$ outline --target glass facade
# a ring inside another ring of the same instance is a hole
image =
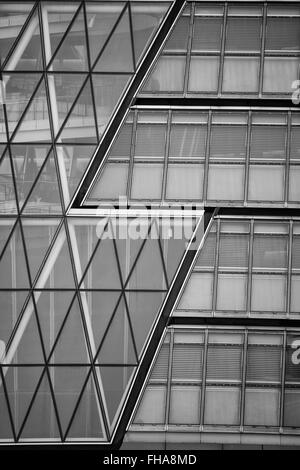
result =
[[[293,428],[298,429],[300,424],[299,406],[299,366],[296,357],[295,343],[299,337],[299,330],[240,328],[212,328],[198,327],[186,329],[182,327],[169,327],[149,375],[147,383],[137,407],[130,430],[132,433],[147,431],[165,432],[167,425],[169,432],[183,433],[188,431],[194,433],[230,430],[234,433],[277,433],[281,429],[288,434]]]
[[[190,276],[187,280],[182,295],[177,303],[174,315],[198,315],[231,316],[272,317],[299,318],[300,308],[298,291],[299,281],[298,269],[299,259],[299,242],[300,226],[297,219],[286,219],[241,218],[220,217],[213,221],[209,230],[206,234],[205,241],[197,256]]]
[[[300,445],[299,383],[300,285],[300,121],[298,102],[300,75],[300,10],[297,2],[142,0],[90,0],[61,2],[42,0],[22,3],[14,0],[0,4],[0,444],[104,444],[116,448],[125,443],[188,445],[198,442],[248,444]]]
[[[169,36],[159,59],[141,91],[142,95],[154,95],[209,96],[250,96],[262,98],[290,96],[292,82],[299,79],[300,36],[300,11],[298,5],[250,3],[245,5],[226,3],[219,3],[189,2]]]
[[[224,206],[228,205],[243,206],[299,206],[300,169],[300,114],[290,109],[275,111],[263,109],[242,111],[233,108],[185,110],[173,108],[168,111],[156,108],[144,109],[138,107],[130,112],[110,150],[95,182],[85,200],[85,205],[100,204],[117,201],[120,196],[126,197],[131,204],[143,201],[159,205],[175,202],[195,202],[211,205]]]

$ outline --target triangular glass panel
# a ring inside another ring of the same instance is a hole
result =
[[[16,203],[14,186],[12,172],[11,167],[11,163],[8,150],[7,149],[0,161],[0,214],[8,214],[10,215],[17,212],[17,207]]]
[[[97,357],[97,362],[101,365],[111,365],[136,364],[137,362],[133,341],[127,316],[124,299],[121,300],[115,313],[105,337],[99,353]]]
[[[49,27],[50,46],[51,52],[49,53],[46,47],[46,62],[48,63],[55,54],[58,47],[74,16],[79,7],[77,3],[68,2],[66,12],[59,3],[57,6],[51,2],[43,4],[43,12],[44,18],[47,18],[47,23]]]
[[[42,70],[43,68],[41,41],[41,36],[40,32],[38,11],[36,10],[22,34],[19,38],[14,51],[5,65],[4,70],[19,70],[23,71]]]
[[[45,162],[25,204],[22,209],[22,214],[61,214],[62,210],[59,190],[57,173],[53,151],[51,151]]]
[[[63,127],[59,136],[59,142],[67,143],[67,141],[72,142],[72,139],[76,139],[75,142],[80,138],[84,140],[89,139],[89,143],[97,143],[97,137],[95,120],[93,103],[90,80],[88,80],[84,86],[66,122]]]
[[[43,268],[35,285],[35,289],[43,289],[49,280],[52,289],[75,289],[75,285],[71,260],[64,224],[62,227],[59,232],[45,262],[44,268]]]
[[[51,141],[51,137],[48,108],[47,104],[46,91],[44,80],[43,79],[33,97],[32,101],[27,109],[17,130],[13,137],[13,142],[23,142],[30,141],[49,142]]]
[[[169,285],[170,285],[177,270],[180,264],[180,262],[187,247],[188,238],[181,234],[184,228],[186,230],[186,234],[188,234],[187,230],[190,229],[191,235],[194,228],[191,224],[193,219],[188,219],[182,222],[181,220],[177,222],[175,221],[170,223],[170,221],[168,220],[161,219],[159,226],[159,230],[162,249],[163,256],[167,273]],[[177,236],[179,231],[180,236]]]
[[[118,290],[122,288],[121,284],[117,261],[114,246],[113,240],[107,238],[101,240],[98,246],[80,288],[106,289],[114,289]]]
[[[20,4],[18,9],[12,2],[3,2],[0,6],[0,15],[3,29],[3,33],[0,38],[0,66],[2,65],[21,30],[26,21],[31,10],[33,6],[33,3],[23,3],[20,9]]]
[[[95,145],[64,145],[66,146],[57,145],[56,150],[58,157],[63,159],[67,177],[69,199],[64,201],[66,205],[70,202],[85,171],[90,161],[95,149]]]
[[[117,411],[121,406],[125,397],[128,386],[131,382],[132,376],[136,369],[135,367],[100,367],[102,381],[106,402],[107,407],[109,415],[109,420],[112,428],[115,418],[118,416]]]
[[[102,440],[105,436],[103,429],[103,420],[101,410],[96,390],[93,374],[91,373],[85,387],[69,429],[67,436],[67,440],[76,440],[93,439]]]
[[[41,332],[44,346],[47,357],[49,356],[50,352],[54,345],[55,340],[60,330],[71,304],[75,291],[70,291],[62,290],[58,291],[48,290],[43,290],[39,291],[35,290],[34,294]]]
[[[22,223],[29,266],[31,274],[31,279],[34,280],[48,249],[51,244],[60,220],[58,219],[31,219],[23,218]]]
[[[92,80],[93,80],[94,93],[98,124],[99,134],[101,136],[105,130],[108,123],[117,104],[124,92],[126,86],[132,75],[126,74],[107,74],[103,75],[99,74],[93,74]]]
[[[44,375],[27,418],[20,437],[20,440],[25,439],[60,439],[60,435],[52,397],[47,373],[44,373]]]
[[[15,362],[19,364],[40,364],[44,363],[44,359],[41,340],[33,301],[30,299],[23,312],[6,354],[6,358],[13,357]]]
[[[90,362],[88,354],[87,345],[83,326],[80,306],[77,297],[75,297],[70,310],[63,325],[53,352],[50,359],[51,363],[62,364],[70,363],[77,364],[86,364]]]
[[[29,291],[17,290],[19,291],[0,291],[1,318],[0,327],[0,361],[5,356],[6,352],[6,348],[20,313],[24,305],[25,301],[28,296]]]
[[[150,332],[155,319],[156,319],[160,308],[165,297],[165,293],[159,292],[127,292],[126,294],[130,317],[137,349],[139,357],[147,337]]]
[[[156,224],[152,224],[150,233],[138,257],[133,271],[130,276],[129,281],[125,288],[142,290],[146,289],[163,290],[167,289],[161,250],[159,240],[159,236]]]
[[[66,367],[62,366],[49,367],[50,376],[52,383],[56,403],[63,434],[65,434],[80,394],[84,385],[89,369],[88,367],[84,367],[70,366]]]
[[[12,440],[13,436],[11,424],[9,416],[8,406],[5,395],[4,390],[3,384],[1,378],[1,374],[0,376],[0,408],[1,412],[0,427],[0,439],[3,440]],[[1,46],[1,40],[0,42],[0,48]]]
[[[153,3],[146,4],[142,2],[132,2],[131,7],[132,25],[134,41],[136,64],[138,64],[142,57],[143,53],[150,42],[154,34],[158,29],[169,6],[169,4],[165,4],[167,5],[151,2]]]
[[[14,226],[14,230],[9,242],[5,248],[0,261],[0,289],[11,289],[15,288],[26,289],[29,287],[29,282],[22,237],[19,222]]]
[[[124,6],[124,2],[120,2],[109,5],[104,3],[92,4],[94,3],[87,3],[86,7],[87,27],[89,39],[89,43],[91,60],[91,64],[93,65],[103,47],[109,36]]]
[[[1,219],[0,220],[0,260],[2,252],[10,234],[16,219],[8,218],[3,218]]]
[[[37,387],[43,371],[43,366],[14,367],[9,366],[2,369],[5,376],[5,382],[8,394],[11,409],[14,420],[14,425],[16,433],[18,434],[22,425],[35,391]],[[0,423],[2,420],[2,415],[1,417]]]
[[[86,295],[87,300],[90,314],[91,322],[92,337],[90,339],[92,350],[96,352],[101,342],[108,325],[108,324],[111,319],[115,309],[117,308],[120,297],[121,292],[90,291],[82,291],[82,295]]]
[[[63,41],[58,50],[55,54],[54,59],[51,63],[50,67],[55,71],[87,71],[88,69],[86,39],[84,14],[81,6],[79,13],[76,16],[70,29],[67,33]]]
[[[27,197],[46,158],[49,152],[50,148],[49,144],[40,145],[30,144],[21,145],[17,144],[11,144],[11,152],[14,168],[17,192],[18,200],[21,209]]]
[[[18,73],[5,74],[5,72],[2,77],[3,82],[5,85],[5,101],[9,134],[11,136],[20,120],[23,113],[27,105],[34,93],[41,78],[41,74],[35,73],[25,73],[21,75]]]
[[[133,54],[132,49],[129,13],[127,8],[123,14],[107,44],[106,45],[99,59],[94,68],[94,72],[121,72],[130,73],[134,72]]]
[[[55,92],[57,110],[58,118],[58,122],[53,122],[55,135],[59,132],[60,128],[69,112],[82,86],[87,75],[85,74],[70,74],[58,73],[50,74],[49,72],[48,77],[49,85],[51,81],[53,81]],[[77,105],[77,115],[80,108]]]

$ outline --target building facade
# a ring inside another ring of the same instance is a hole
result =
[[[0,363],[0,446],[96,446],[115,449],[204,449],[300,446],[300,295],[300,10],[298,2],[153,0],[57,2],[53,1],[3,2],[0,6]]]

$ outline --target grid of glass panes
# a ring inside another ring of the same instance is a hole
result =
[[[208,230],[204,244],[200,250],[190,276],[187,281],[175,311],[178,316],[190,315],[191,313],[210,316],[269,316],[298,318],[300,311],[300,299],[299,295],[300,277],[299,251],[300,243],[300,225],[299,221],[286,218],[285,220],[256,218],[239,218],[233,219],[220,217],[216,219]]]
[[[171,3],[163,0],[159,2],[125,1],[115,2],[62,2],[44,1],[19,3],[1,2],[0,9],[0,205],[0,213],[10,213],[20,211],[27,214],[61,214],[69,205],[81,179],[121,98],[126,90]]]
[[[192,235],[196,220],[187,218],[175,227],[176,221],[167,221],[160,218],[145,219],[128,218],[117,221],[112,219],[80,216],[61,219],[23,217],[21,221],[10,218],[0,219],[0,299],[1,311],[0,334],[0,441],[53,440],[60,442],[66,440],[109,440],[127,396],[127,392],[146,347],[161,308],[186,249],[186,236]],[[179,238],[180,227],[183,233]]]
[[[298,112],[262,110],[241,111],[229,109],[221,111],[202,109],[184,111],[174,108],[169,111],[137,108],[130,112],[105,160],[94,185],[87,196],[86,204],[117,200],[121,196],[125,196],[131,201],[152,201],[158,204],[179,201],[200,201],[214,205],[266,205],[299,205],[300,195],[300,117]]]
[[[164,430],[167,425],[170,432],[183,429],[197,432],[228,427],[237,432],[257,431],[261,430],[275,432],[282,428],[293,434],[300,425],[299,401],[300,397],[300,366],[298,362],[300,332],[271,329],[239,328],[233,330],[223,328],[211,329],[196,327],[188,329],[169,327],[142,394],[129,430],[141,430],[144,426],[149,432],[151,425]]]
[[[227,3],[212,3],[189,2],[170,35],[159,59],[142,89],[142,95],[151,93],[167,95],[171,94],[198,95],[246,95],[260,97],[289,95],[293,92],[292,83],[299,79],[300,45],[300,10],[298,4],[275,5],[263,3],[238,5]]]

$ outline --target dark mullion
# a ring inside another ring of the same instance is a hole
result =
[[[60,216],[60,220],[57,226],[54,230],[54,234],[51,242],[49,245],[48,249],[47,249],[41,264],[37,272],[34,280],[32,283],[32,290],[35,290],[35,287],[36,284],[40,276],[49,257],[53,247],[61,230],[61,228],[63,224],[63,220]],[[36,290],[37,292],[46,290],[49,291],[59,291],[63,289],[55,289],[47,288],[49,289],[40,288]],[[65,289],[63,290],[74,291],[74,289]]]
[[[3,153],[2,152],[2,157],[0,161],[1,164],[7,153],[8,151],[8,156],[10,161],[10,165],[13,183],[15,200],[17,212],[16,216],[20,215],[20,210],[18,196],[17,187],[16,183],[12,157],[11,150],[9,143],[10,138],[9,133],[9,129],[7,111],[5,101],[2,106],[3,110],[5,126],[6,139],[7,143],[6,147]],[[2,72],[0,72],[0,79],[2,80],[3,76]],[[4,247],[6,248],[7,243]],[[1,254],[0,261],[2,256]],[[14,227],[15,229],[15,224]],[[3,250],[2,253],[3,255]]]
[[[99,59],[104,51],[111,38],[120,22],[124,14],[127,7],[127,4],[125,4],[119,16],[110,33],[103,45],[96,58],[93,65],[91,64],[92,65],[91,70],[93,71],[99,60]]]
[[[61,46],[69,32],[73,26],[76,20],[79,15],[80,11],[82,8],[83,2],[80,2],[80,3],[71,21],[61,39],[55,51],[52,55],[51,59],[48,64],[46,68],[47,71],[53,64],[55,57],[57,54]]]
[[[97,360],[98,362],[98,356],[100,352],[105,339],[107,335],[109,329],[114,319],[121,300],[123,297],[123,293],[121,293],[118,299],[115,307],[112,314],[105,331],[101,341],[96,351],[96,352],[95,356],[93,360],[93,364],[94,366]]]
[[[137,68],[135,50],[135,43],[134,39],[133,26],[131,8],[131,3],[129,0],[127,3],[127,9],[129,17],[130,33],[131,42],[132,56],[134,72],[135,74]]]
[[[8,141],[12,143],[19,129],[28,110],[36,96],[39,89],[43,81],[44,77],[44,76],[43,72],[40,72],[41,77],[38,81],[36,86],[31,96],[22,113],[18,120],[18,122]]]
[[[51,153],[53,149],[52,145],[50,145],[50,148],[46,155],[45,159],[40,168],[33,183],[32,184],[30,189],[20,209],[21,216],[29,200],[32,193],[35,188],[36,184],[38,181],[47,163]],[[56,218],[61,216],[57,215],[56,214]],[[30,217],[32,215],[28,214],[26,214]],[[42,216],[43,218],[43,213]]]
[[[259,80],[259,84],[258,95],[261,99],[263,92],[263,74],[264,70],[265,54],[265,42],[266,38],[267,18],[267,3],[263,3],[262,31],[261,44],[260,59]]]
[[[247,128],[246,143],[245,169],[244,176],[244,205],[247,206],[248,202],[248,190],[249,184],[250,162],[251,146],[252,128],[252,112],[250,109],[248,112]]]
[[[0,365],[0,379],[3,387],[6,404],[9,416],[10,423],[14,441],[16,442],[17,440],[16,433],[14,425],[14,421],[10,405],[9,400],[9,398],[7,390],[4,376],[2,368],[2,365]]]
[[[36,387],[32,397],[28,408],[23,421],[22,425],[20,426],[19,433],[18,433],[16,438],[17,442],[18,442],[22,433],[27,420],[30,413],[35,400],[36,396],[38,392],[43,379],[46,372],[46,368],[44,365],[43,370],[39,379]],[[42,364],[41,367],[43,366]]]
[[[46,364],[47,360],[47,356],[45,347],[43,339],[42,329],[41,328],[38,314],[37,309],[34,293],[32,293],[32,299],[34,311],[34,313],[36,320],[37,324],[38,332],[40,339],[44,360],[46,367],[46,374],[48,378],[50,389],[51,396],[59,429],[60,438],[62,439],[62,430],[57,406],[56,402],[53,388],[48,368]]]
[[[35,3],[32,8],[28,15],[25,22],[16,38],[15,39],[12,46],[8,51],[8,55],[1,66],[2,70],[3,73],[5,68],[10,59],[13,55],[17,45],[28,26],[35,13],[38,6],[38,2],[35,2]],[[22,73],[24,73],[23,70]]]
[[[57,132],[56,137],[54,133],[54,138],[53,140],[56,144],[61,142],[58,142],[58,141],[63,130],[74,108],[77,103],[78,99],[82,92],[89,79],[90,74],[88,72],[84,72],[83,75],[86,75],[80,88],[70,108],[61,125],[60,126],[58,133]]]
[[[56,347],[61,335],[63,329],[67,321],[73,306],[75,299],[79,297],[77,297],[77,292],[75,291],[70,303],[69,308],[68,306],[67,312],[63,320],[59,330],[57,334],[52,347],[48,355],[47,362],[46,360],[46,364],[47,366],[50,362],[55,351]]]
[[[223,84],[223,75],[225,56],[225,45],[227,30],[227,22],[228,4],[227,2],[223,4],[223,18],[222,33],[220,50],[219,55],[219,75],[218,79],[217,94],[219,98],[222,94]]]
[[[85,269],[82,273],[82,277],[78,282],[78,288],[84,290],[94,290],[93,288],[89,289],[81,288],[81,284],[83,284],[85,277],[93,261],[93,259],[98,249],[100,244],[101,244],[102,238],[99,238],[97,242],[96,243],[94,250],[91,255]],[[104,233],[108,227],[109,221],[108,221],[105,226],[103,232]]]
[[[126,190],[127,198],[130,199],[132,186],[133,172],[135,160],[135,150],[137,137],[138,115],[138,110],[136,109],[135,108],[133,117],[133,121],[131,124],[131,133],[132,131],[131,137],[130,152],[128,170],[128,174]]]
[[[85,380],[82,388],[77,400],[72,414],[64,435],[62,440],[64,443],[66,439],[71,427],[73,423],[73,421],[77,411],[83,395],[85,391],[87,384],[91,374],[92,368],[90,364],[89,370],[87,374],[87,376]]]
[[[188,30],[188,38],[187,51],[185,59],[185,71],[184,75],[183,96],[185,97],[188,92],[188,88],[190,72],[190,67],[192,51],[192,45],[194,32],[195,14],[195,3],[193,2],[190,7],[190,14]],[[182,8],[182,12],[185,7],[184,5]]]
[[[124,299],[126,314],[132,339],[137,363],[138,363],[138,356],[134,333],[133,330],[132,324],[129,312],[129,309],[126,297],[124,290],[124,285],[122,273],[119,256],[115,238],[113,238],[113,243],[116,261],[117,261],[118,272],[122,289],[122,294]]]
[[[170,286],[168,276],[166,267],[163,253],[163,249],[161,240],[159,232],[159,227],[157,227],[158,233],[158,240],[159,248],[163,270],[165,281],[167,288],[166,290],[168,291]]]
[[[96,104],[94,90],[93,81],[91,78],[91,70],[92,66],[91,59],[90,50],[89,39],[87,21],[86,3],[84,1],[83,6],[83,12],[84,20],[85,34],[87,49],[87,53],[88,65],[90,81],[91,92],[93,109],[95,125],[96,125],[96,135],[97,141],[98,143],[100,139],[98,125],[97,113],[96,108]]]
[[[131,268],[126,281],[124,285],[124,289],[126,289],[126,287],[128,284],[131,276],[136,266],[138,260],[144,247],[146,242],[147,242],[153,223],[153,221],[149,223],[149,227],[147,233],[147,235],[143,241],[137,255],[135,260]]]
[[[12,225],[11,227],[12,227],[7,239],[0,253],[0,264],[2,259],[2,258],[10,242],[16,228],[19,219],[17,215],[16,214],[16,219]],[[8,290],[16,290],[12,288],[10,289],[6,289],[1,288],[0,291],[3,290],[7,291]],[[1,217],[2,219],[2,214]],[[22,290],[24,290],[23,288]]]

